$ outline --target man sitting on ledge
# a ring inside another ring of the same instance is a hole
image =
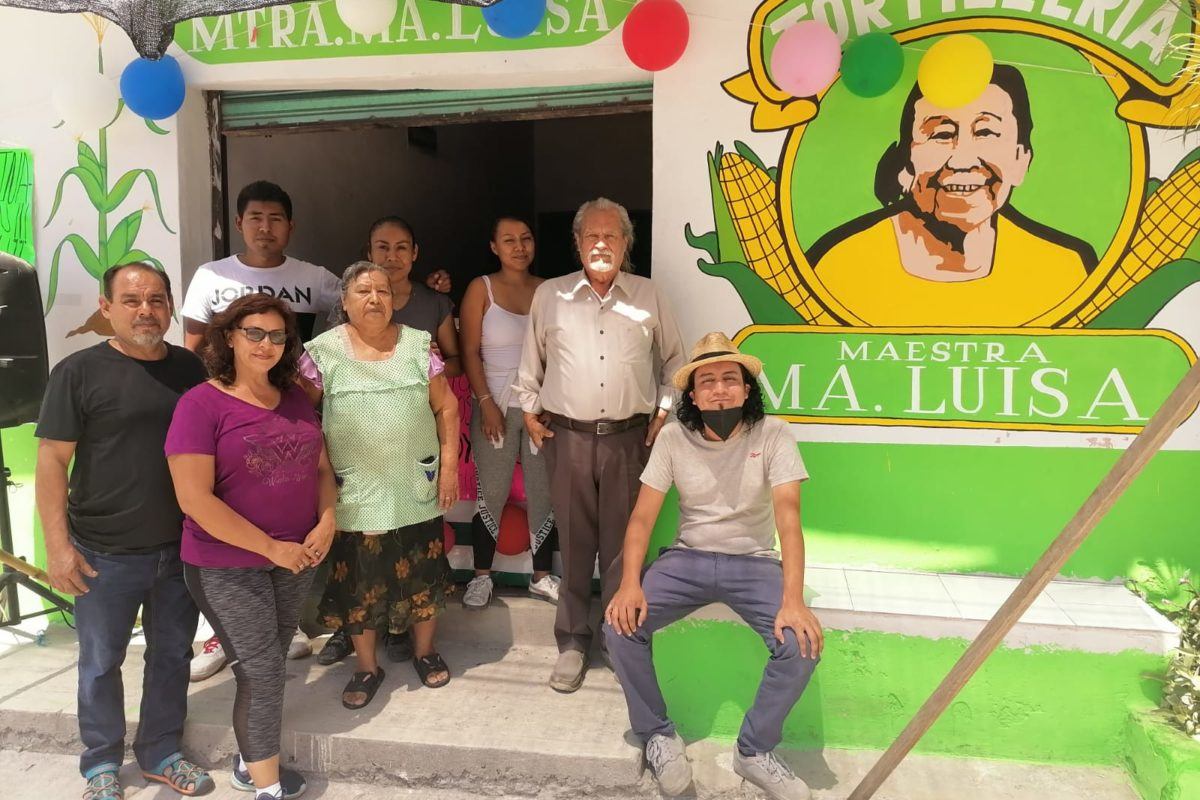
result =
[[[614,668],[624,690],[633,730],[644,745],[647,762],[665,794],[681,794],[691,782],[691,769],[660,690],[651,657],[653,633],[714,601],[726,604],[762,637],[770,653],[754,702],[744,718],[733,759],[734,771],[776,800],[803,800],[811,796],[807,785],[774,756],[785,718],[803,693],[824,647],[821,625],[803,601],[804,546],[799,519],[800,482],[808,477],[786,422],[766,417],[757,377],[763,368],[759,359],[740,353],[723,333],[709,333],[694,346],[690,362],[674,374],[674,385],[681,393],[677,421],[664,426],[641,477],[642,486],[625,535],[623,575],[619,589],[607,609],[604,631]],[[671,484],[678,488],[680,509],[678,538],[642,575],[642,567],[656,519]]]

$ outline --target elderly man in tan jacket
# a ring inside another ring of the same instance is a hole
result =
[[[572,227],[582,270],[541,284],[534,296],[516,386],[533,446],[545,449],[563,565],[563,576],[555,628],[560,655],[549,681],[552,689],[572,693],[582,685],[593,633],[589,620],[591,580],[598,555],[603,605],[608,604],[620,580],[623,536],[639,490],[639,477],[675,397],[670,378],[685,360],[679,327],[663,296],[649,279],[634,275],[628,256],[634,232],[626,209],[601,197],[581,205]]]

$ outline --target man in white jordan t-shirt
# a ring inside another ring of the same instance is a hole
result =
[[[297,314],[303,340],[311,338],[314,321],[319,314],[322,319],[339,297],[339,278],[327,269],[286,255],[285,251],[294,227],[291,198],[280,186],[266,181],[258,181],[245,186],[238,195],[236,225],[244,240],[245,248],[242,253],[200,266],[189,284],[182,309],[185,320],[186,346],[194,351],[199,347],[211,318],[241,296],[256,292],[263,292],[284,300]]]

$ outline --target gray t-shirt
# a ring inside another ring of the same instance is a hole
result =
[[[665,494],[673,484],[678,488],[680,500],[679,534],[675,546],[735,555],[754,555],[778,558],[771,491],[773,487],[789,482],[806,480],[808,476],[787,423],[773,417],[766,417],[746,432],[745,428],[727,441],[709,442],[699,433],[688,430],[676,421],[666,424],[659,434],[641,478],[641,482]]]
[[[452,312],[452,304],[450,298],[423,285],[413,283],[411,296],[403,308],[395,310],[393,314],[393,322],[425,331],[430,334],[436,345],[437,339],[437,329]]]
[[[435,345],[437,342],[437,330],[443,321],[452,314],[453,306],[449,296],[435,291],[422,284],[413,283],[412,292],[404,307],[393,312],[392,322],[424,331],[430,335]],[[325,329],[331,329],[345,321],[339,301],[327,317]]]

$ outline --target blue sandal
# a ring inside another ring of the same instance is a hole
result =
[[[207,771],[186,759],[178,752],[163,761],[154,770],[142,770],[143,777],[149,781],[163,783],[183,796],[194,796],[206,794],[215,788],[215,783]]]
[[[124,793],[118,779],[118,769],[117,765],[105,764],[90,771],[85,776],[87,780],[87,784],[81,800],[124,800]]]

